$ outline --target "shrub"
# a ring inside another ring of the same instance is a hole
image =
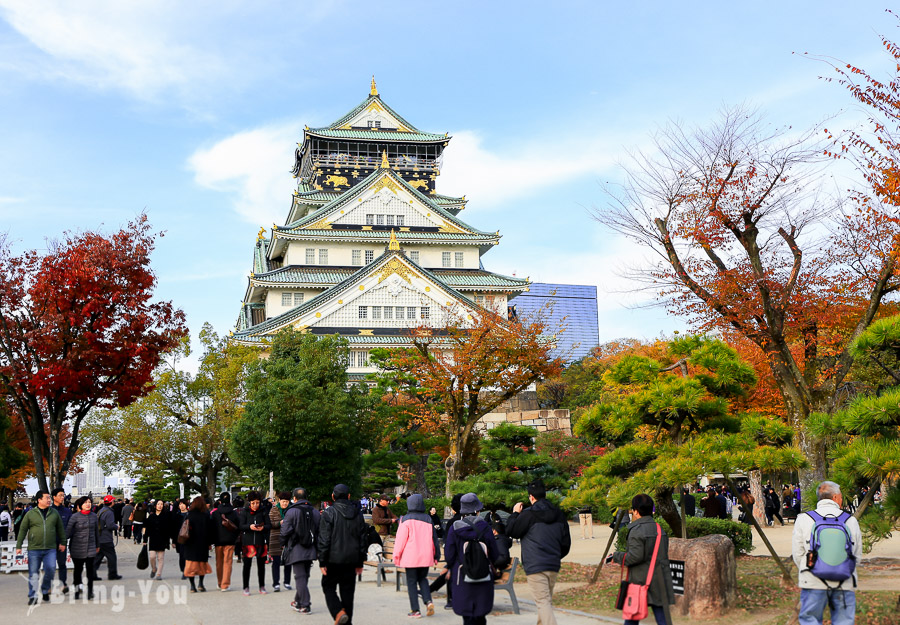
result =
[[[697,517],[686,517],[688,539],[717,534],[726,536],[734,543],[735,555],[746,554],[753,550],[751,529],[749,525],[725,519],[716,519]],[[623,526],[619,528],[617,544],[617,549],[621,551],[625,550],[626,546],[627,527]],[[667,523],[661,517],[654,517],[668,536],[673,537],[671,529]]]

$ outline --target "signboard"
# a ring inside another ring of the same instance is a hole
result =
[[[684,595],[684,581],[685,565],[684,561],[674,560],[670,560],[669,562],[673,585],[674,594],[679,595]]]
[[[22,555],[15,555],[15,541],[5,541],[0,544],[0,572],[7,573],[11,573],[17,571],[28,571],[28,560],[27,541],[23,546]],[[67,551],[66,558],[66,568],[72,569],[74,565],[71,557],[71,553]]]

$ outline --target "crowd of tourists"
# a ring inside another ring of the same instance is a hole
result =
[[[201,496],[188,500],[131,503],[106,496],[98,507],[86,496],[69,503],[63,489],[36,493],[35,504],[15,522],[7,509],[0,511],[15,534],[17,555],[28,541],[28,605],[48,601],[54,576],[58,573],[64,595],[69,592],[65,560],[72,556],[75,597],[91,599],[99,565],[106,559],[109,580],[119,580],[114,538],[120,533],[146,548],[144,569],[149,567],[151,579],[162,580],[167,552],[174,545],[182,580],[188,580],[191,592],[206,592],[206,577],[214,572],[209,562],[214,559],[217,590],[230,591],[234,560],[240,563],[243,595],[251,595],[250,581],[255,563],[258,593],[267,595],[266,572],[270,566],[274,592],[295,591],[290,607],[301,615],[313,613],[309,582],[313,562],[318,562],[325,605],[336,625],[349,625],[353,618],[355,586],[371,547],[393,539],[393,565],[405,569],[411,618],[435,615],[433,592],[447,585],[446,608],[461,616],[464,625],[484,625],[493,607],[495,581],[509,568],[512,539],[520,539],[522,565],[537,608],[539,625],[556,625],[552,597],[562,560],[572,547],[566,515],[546,499],[546,489],[540,480],[528,485],[529,506],[518,502],[505,522],[496,514],[482,515],[483,506],[475,493],[455,496],[451,504],[454,514],[446,526],[433,507],[427,514],[423,497],[417,493],[406,497],[407,513],[398,518],[389,508],[390,499],[350,500],[350,488],[340,483],[333,488],[332,501],[320,510],[309,502],[306,489],[299,487],[266,501],[258,491],[233,500],[226,491],[213,503]],[[822,624],[826,605],[834,625],[853,624],[855,616],[856,563],[861,555],[862,540],[857,520],[846,511],[839,485],[825,481],[818,486],[816,509],[797,515],[792,538],[792,556],[798,568],[801,593],[800,625]],[[657,625],[672,625],[668,607],[675,602],[668,557],[668,537],[653,517],[654,501],[643,493],[631,501],[625,551],[614,552],[606,561],[620,563],[628,572],[617,599],[627,625],[634,625],[652,614]],[[706,490],[700,504],[705,516],[719,517],[732,495],[717,486]],[[753,514],[749,489],[740,489],[731,504],[741,506],[743,514]],[[772,498],[785,506],[784,495],[768,485],[763,489],[767,511]],[[687,488],[680,503],[687,507],[694,496]],[[791,489],[790,505],[800,499],[799,489]],[[435,581],[428,583],[433,566],[440,570]],[[366,524],[363,509],[370,508],[372,524]]]

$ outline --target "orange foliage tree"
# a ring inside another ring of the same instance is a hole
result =
[[[541,321],[507,320],[487,310],[475,312],[446,309],[444,317],[448,321],[443,328],[419,327],[409,331],[413,347],[373,350],[372,359],[401,401],[406,401],[428,430],[444,433],[449,444],[446,461],[448,498],[450,483],[465,478],[465,467],[471,466],[475,424],[483,417],[539,379],[558,374],[563,364],[561,359],[552,357],[553,337],[547,336],[545,326]]]
[[[874,320],[886,296],[900,286],[896,261],[899,228],[894,213],[895,199],[873,184],[870,195],[856,194],[858,209],[849,210],[838,201],[825,198],[819,188],[815,164],[823,160],[822,149],[805,138],[793,139],[785,132],[766,131],[758,117],[739,109],[728,110],[711,127],[690,132],[672,124],[656,138],[657,156],[636,155],[621,194],[593,214],[602,224],[657,252],[660,260],[643,275],[675,312],[692,317],[699,330],[723,329],[742,337],[762,353],[783,401],[789,422],[800,433],[799,444],[811,468],[800,475],[804,486],[825,476],[824,445],[801,427],[811,412],[832,412],[837,408],[841,386],[853,362],[846,346]],[[881,162],[883,172],[897,162],[890,157]]]

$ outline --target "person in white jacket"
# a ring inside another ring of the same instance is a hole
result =
[[[408,513],[401,518],[394,546],[393,559],[396,566],[405,568],[411,610],[408,616],[414,618],[421,617],[418,598],[420,592],[426,606],[427,616],[434,615],[434,609],[427,576],[431,566],[435,565],[440,558],[439,540],[430,516],[426,514],[423,495],[413,494],[407,498]]]
[[[808,567],[807,556],[810,550],[810,540],[816,522],[807,512],[797,516],[792,537],[792,557],[798,569],[798,584],[801,590],[801,606],[799,616],[799,625],[822,625],[825,606],[830,606],[832,625],[854,625],[856,604],[855,591],[858,582],[857,573],[854,568],[851,578],[841,582],[826,581],[816,576]],[[818,501],[815,511],[819,516],[837,518],[843,513],[842,506],[843,500],[839,485],[830,481],[823,481],[817,488]],[[850,515],[844,523],[851,540],[853,560],[858,563],[862,553],[862,539],[859,524],[856,518]]]

